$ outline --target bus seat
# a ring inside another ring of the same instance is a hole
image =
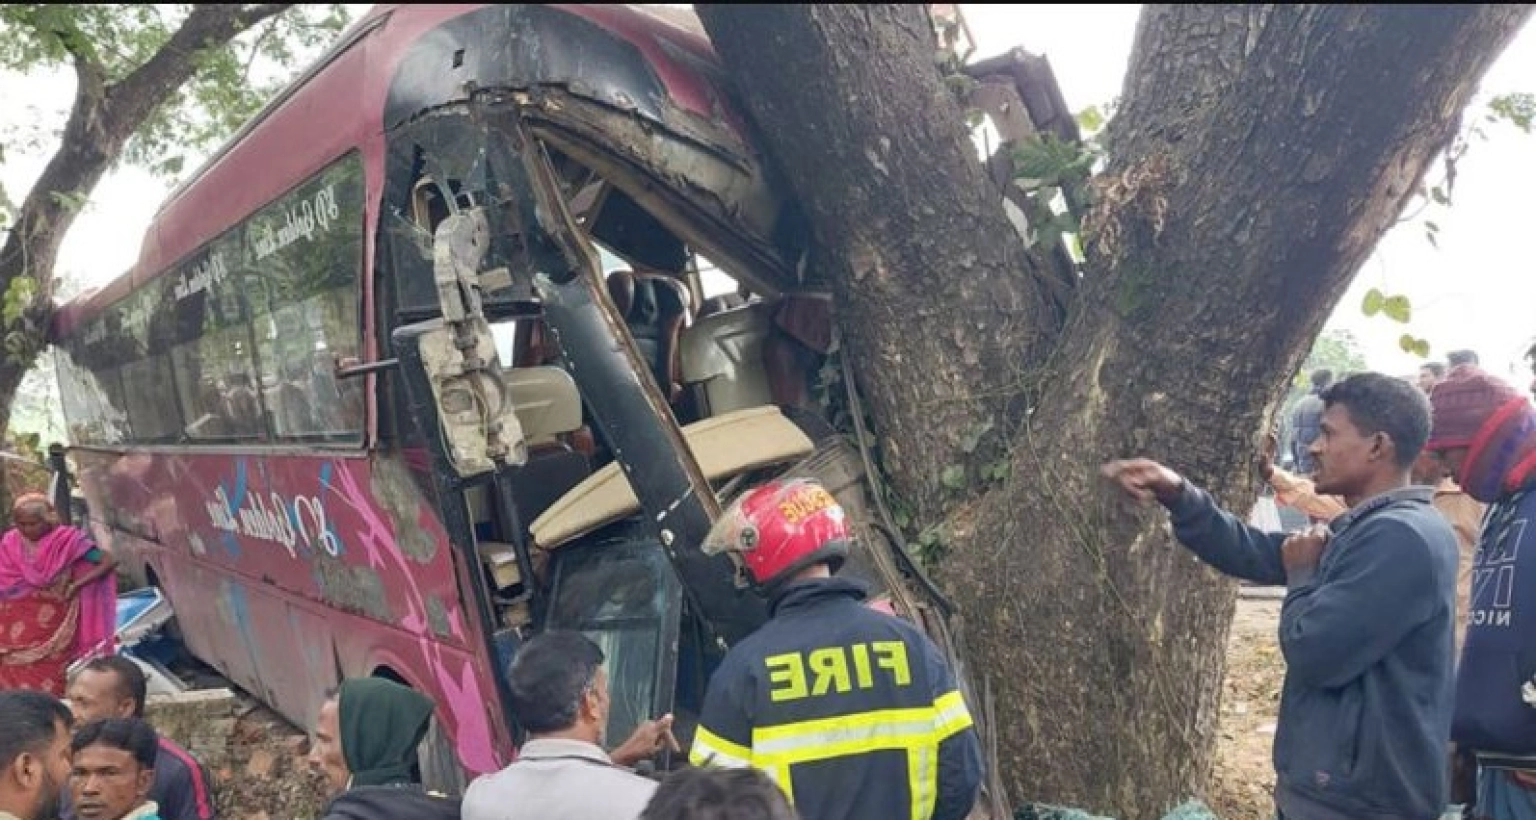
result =
[[[682,435],[708,481],[717,481],[762,467],[793,462],[810,454],[816,447],[809,437],[774,405],[753,407],[683,426]],[[534,543],[542,550],[553,550],[599,528],[639,512],[639,501],[618,463],[612,462],[593,473],[560,498],[531,523],[530,530]]]
[[[530,449],[560,443],[562,436],[577,432],[583,425],[581,397],[573,379],[565,370],[556,366],[538,366],[503,369],[503,380],[512,397],[525,440]]]
[[[611,299],[628,328],[642,359],[648,363],[664,397],[669,401],[675,400],[679,392],[678,361],[679,335],[687,322],[689,309],[688,291],[681,281],[663,274],[617,270],[608,274],[607,285]]]
[[[497,590],[506,590],[516,586],[523,581],[515,548],[510,544],[493,541],[481,541],[478,545],[479,556],[487,568]]]
[[[703,395],[701,412],[706,416],[720,415],[745,408],[773,403],[773,396],[767,370],[764,365],[764,344],[769,334],[775,303],[760,301],[705,316],[681,333],[680,367],[682,383]]]

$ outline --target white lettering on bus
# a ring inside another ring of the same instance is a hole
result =
[[[339,214],[333,185],[328,185],[314,195],[312,199],[305,200],[286,210],[282,225],[275,229],[271,223],[262,226],[259,235],[252,240],[255,259],[259,261],[301,240],[309,241],[316,232],[326,232]]]
[[[281,544],[292,558],[298,558],[298,545],[323,550],[332,557],[340,556],[340,544],[328,524],[324,507],[318,497],[296,496],[290,504],[275,492],[266,497],[253,493],[245,507],[233,510],[226,491],[221,487],[215,491],[215,499],[205,505],[212,526],[217,529],[249,538]]]
[[[220,284],[227,274],[227,267],[222,252],[215,252],[202,261],[196,264],[190,272],[184,271],[177,280],[174,288],[175,300],[181,300],[206,290],[212,285]]]

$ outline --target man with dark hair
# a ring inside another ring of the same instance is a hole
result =
[[[1420,367],[1417,379],[1417,385],[1426,395],[1430,394],[1435,386],[1444,378],[1446,370],[1445,364],[1438,362],[1427,362]]]
[[[70,793],[77,815],[84,820],[160,820],[156,803],[148,797],[154,777],[153,769],[158,751],[158,739],[155,730],[141,718],[106,718],[86,724],[76,732],[70,746],[72,754]]]
[[[1292,411],[1291,428],[1291,453],[1296,471],[1304,476],[1310,475],[1315,466],[1309,449],[1318,435],[1318,428],[1324,407],[1320,394],[1332,383],[1333,375],[1329,369],[1320,369],[1313,372],[1310,377],[1312,387],[1309,393],[1297,402]]]
[[[507,676],[514,719],[529,735],[516,761],[501,771],[478,778],[467,789],[461,806],[464,820],[636,820],[656,789],[656,783],[624,767],[656,752],[663,742],[677,749],[670,733],[671,715],[643,724],[634,736],[611,756],[602,747],[611,704],[602,650],[587,637],[575,632],[553,631],[536,636],[521,647],[510,666]]]
[[[797,820],[797,815],[777,785],[758,769],[686,768],[671,773],[658,788],[639,820]]]
[[[1464,349],[1451,352],[1447,354],[1447,361],[1452,371],[1460,367],[1469,366],[1477,367],[1480,363],[1479,358],[1475,351],[1468,349]]]
[[[1409,473],[1430,432],[1429,400],[1412,384],[1381,374],[1361,372],[1323,391],[1319,437],[1311,446],[1318,492],[1341,495],[1350,509],[1332,521],[1292,535],[1259,531],[1218,507],[1210,496],[1164,465],[1144,459],[1107,463],[1103,472],[1126,493],[1143,502],[1156,500],[1170,511],[1176,537],[1203,560],[1224,573],[1264,585],[1288,585],[1279,631],[1286,666],[1274,751],[1278,815],[1289,820],[1327,820],[1368,817],[1383,820],[1434,820],[1446,805],[1445,742],[1449,732],[1453,691],[1453,635],[1457,549],[1453,530],[1431,504],[1431,488],[1411,485]]]
[[[76,720],[82,724],[108,718],[143,718],[147,684],[143,670],[131,659],[121,655],[96,657],[84,665],[69,683],[68,698]],[[153,765],[154,778],[148,796],[155,801],[164,820],[212,820],[216,817],[215,805],[207,774],[201,765],[191,754],[168,738],[159,736],[157,757]],[[66,795],[63,818],[73,820],[77,815]]]
[[[53,820],[57,816],[59,795],[68,781],[70,766],[69,732],[72,719],[67,707],[54,697],[39,692],[13,690],[0,692],[0,820]]]

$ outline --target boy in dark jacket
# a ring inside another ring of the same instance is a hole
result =
[[[1477,783],[1472,817],[1494,820],[1536,820],[1536,610],[1536,533],[1527,533],[1536,513],[1536,407],[1513,387],[1469,365],[1455,368],[1431,395],[1435,421],[1427,449],[1474,499],[1488,504],[1475,559],[1467,631],[1458,673],[1452,739],[1461,753],[1477,759]]]
[[[1277,775],[1275,799],[1283,820],[1435,820],[1446,801],[1445,743],[1449,731],[1453,693],[1452,651],[1457,553],[1454,531],[1431,505],[1431,488],[1410,486],[1409,470],[1426,442],[1430,426],[1428,401],[1412,384],[1380,374],[1363,372],[1324,390],[1320,434],[1312,444],[1317,492],[1342,496],[1351,509],[1328,523],[1291,536],[1257,530],[1216,506],[1212,498],[1163,465],[1143,459],[1108,463],[1103,472],[1134,498],[1159,501],[1171,511],[1176,537],[1202,559],[1224,573],[1262,584],[1287,584],[1278,637],[1287,664],[1273,754]]]

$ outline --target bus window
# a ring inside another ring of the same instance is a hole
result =
[[[127,422],[124,410],[125,404],[119,373],[115,370],[94,370],[83,365],[76,353],[61,347],[55,349],[56,368],[59,376],[61,401],[72,441],[82,444],[118,444],[126,438]]]
[[[168,355],[163,354],[144,357],[126,364],[122,369],[122,381],[126,392],[125,396],[130,427],[136,442],[161,442],[177,440],[181,431],[181,414],[176,402],[176,392],[171,373],[171,361]]]
[[[240,234],[236,228],[178,267],[171,297],[174,320],[172,362],[183,412],[185,438],[195,442],[261,440],[265,435],[261,404],[252,387],[257,381],[240,277],[230,275],[233,261],[240,256]]]
[[[255,339],[258,382],[252,386],[262,397],[278,440],[359,442],[364,424],[363,380],[338,380],[334,373],[340,361],[358,359],[361,334],[359,272],[362,262],[361,215],[364,209],[360,162],[354,152],[252,217],[246,230],[245,280]]]
[[[173,349],[173,358],[182,405],[185,411],[187,438],[198,441],[213,441],[239,438],[242,432],[249,439],[260,433],[259,416],[254,425],[237,421],[237,410],[227,399],[237,384],[253,385],[255,369],[251,356],[248,326],[242,324],[212,331],[200,338]],[[248,404],[245,413],[250,413]]]

